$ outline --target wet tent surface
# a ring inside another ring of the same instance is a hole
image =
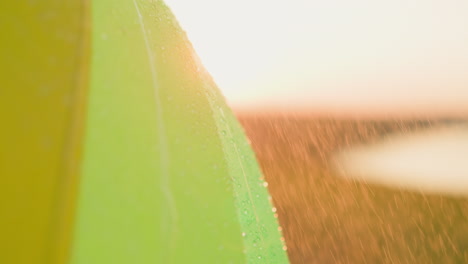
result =
[[[132,0],[92,1],[92,33],[89,92],[83,155],[75,225],[73,235],[71,264],[113,263],[288,263],[280,232],[263,178],[242,130],[214,82],[197,57],[187,37],[166,5],[161,1]]]
[[[238,116],[246,131],[264,173],[277,210],[285,238],[291,263],[468,263],[468,199],[462,197],[414,192],[356,182],[352,180],[337,177],[330,165],[332,153],[354,144],[373,143],[392,133],[401,132],[418,131],[442,124],[442,120],[396,121],[363,121],[291,116],[244,114]]]

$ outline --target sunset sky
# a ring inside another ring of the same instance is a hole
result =
[[[379,112],[468,113],[468,0],[395,0],[389,1],[367,0],[291,0],[287,1],[269,0],[197,0],[166,0],[188,35],[202,61],[217,82],[230,104],[235,107],[286,109],[304,109],[312,111],[345,112]]]

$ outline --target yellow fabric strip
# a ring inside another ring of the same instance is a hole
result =
[[[87,62],[89,55],[89,25],[88,20],[89,6],[87,1],[75,0],[73,1],[3,1],[0,5],[0,22],[3,37],[0,43],[0,119],[1,123],[0,136],[0,227],[0,263],[65,263],[68,255],[74,211],[84,112],[85,94],[87,83]]]

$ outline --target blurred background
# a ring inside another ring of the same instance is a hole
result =
[[[229,1],[225,0],[166,0],[187,33],[202,62],[210,72],[243,125],[267,180],[282,225],[291,263],[468,263],[468,30],[468,2],[461,0],[438,1],[434,0],[393,1],[357,0],[304,1],[250,0]]]
[[[468,65],[468,2],[461,0],[438,1],[434,0],[396,1],[346,0],[316,1],[292,0],[287,2],[275,0],[250,0],[228,1],[203,0],[197,1],[169,0],[168,3],[186,31],[197,52],[233,107],[266,108],[344,113],[375,114],[394,113],[402,115],[412,113],[455,115],[468,113],[468,76],[466,72]]]

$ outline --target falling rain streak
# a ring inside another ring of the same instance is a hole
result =
[[[238,114],[265,175],[280,224],[284,243],[292,263],[468,263],[468,250],[466,246],[468,235],[468,200],[466,196],[449,194],[445,192],[422,192],[413,185],[396,185],[392,182],[384,185],[376,181],[357,180],[353,178],[342,177],[343,166],[335,166],[340,153],[366,153],[378,149],[381,160],[389,158],[383,146],[401,145],[400,151],[417,160],[415,149],[437,151],[431,144],[441,147],[455,134],[465,139],[468,131],[450,120],[357,120],[307,117],[303,115],[283,115],[249,114],[244,112]],[[437,168],[441,173],[443,165],[435,162],[424,164]],[[450,168],[447,172],[463,172],[463,168]],[[368,165],[370,161],[355,157],[361,164]],[[443,154],[432,153],[434,159],[443,158]],[[444,174],[437,177],[453,179],[453,175]],[[402,179],[397,169],[394,179]],[[457,148],[448,147],[456,154]],[[410,139],[404,144],[397,142]],[[407,175],[414,178],[423,176]]]

